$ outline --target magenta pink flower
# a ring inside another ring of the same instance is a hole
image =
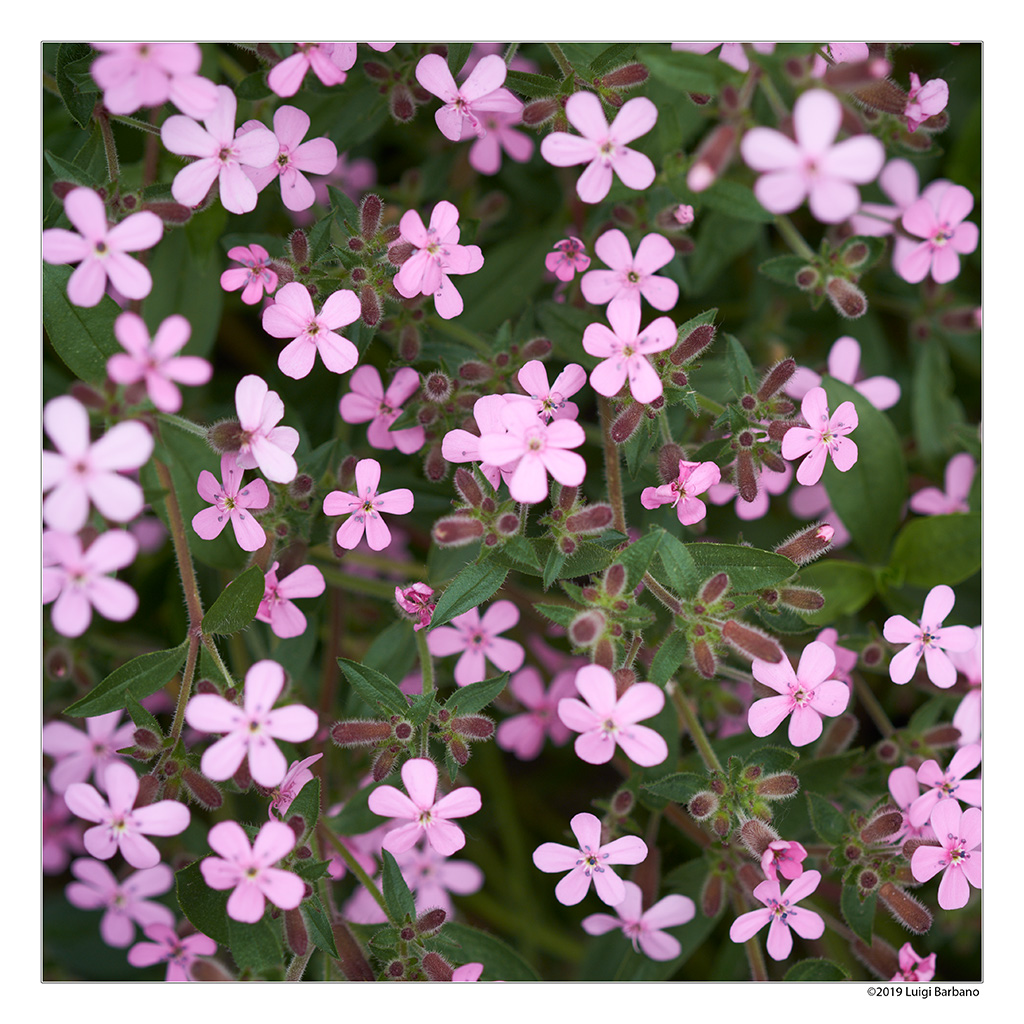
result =
[[[852,401],[843,402],[830,418],[825,389],[817,386],[808,391],[801,404],[801,413],[809,426],[790,428],[784,436],[781,451],[784,458],[791,461],[807,455],[796,471],[797,481],[805,486],[817,483],[823,473],[827,455],[831,457],[839,472],[847,472],[857,462],[858,452],[856,444],[848,436],[858,425],[858,414]]]
[[[229,820],[216,824],[208,834],[209,845],[220,857],[208,857],[199,863],[206,885],[215,890],[234,889],[227,901],[227,913],[233,920],[253,924],[263,917],[266,899],[283,910],[295,909],[302,902],[306,886],[297,874],[271,866],[292,851],[296,842],[296,835],[287,824],[274,820],[264,823],[251,847],[245,832],[237,822]]]
[[[770,496],[784,493],[791,483],[793,476],[793,468],[786,463],[784,471],[777,472],[763,465],[759,468],[757,477],[758,491],[754,501],[748,502],[739,497],[737,488],[734,482],[719,483],[707,489],[708,500],[717,505],[721,505],[735,499],[734,507],[735,513],[741,520],[750,521],[761,518],[770,510]]]
[[[278,108],[273,115],[274,132],[279,148],[276,158],[266,167],[245,167],[244,171],[253,183],[258,194],[279,176],[282,200],[286,208],[292,211],[307,210],[316,199],[313,187],[302,172],[320,175],[330,174],[337,164],[338,156],[335,144],[325,137],[314,138],[306,142],[302,141],[310,127],[310,118],[305,112],[292,106],[285,105]],[[236,133],[237,139],[255,130],[266,130],[259,120],[251,120],[242,124]]]
[[[452,860],[442,855],[429,842],[397,854],[395,859],[410,889],[414,893],[418,913],[438,906],[450,915],[455,911],[449,894],[466,895],[479,891],[484,882],[484,874],[478,866],[467,860]]]
[[[84,719],[85,733],[64,721],[51,721],[42,728],[42,752],[56,760],[49,776],[49,783],[54,792],[61,794],[73,783],[86,781],[92,774],[98,790],[106,791],[104,779],[107,768],[112,764],[122,762],[116,751],[132,746],[135,728],[132,722],[121,725],[123,712],[119,710]]]
[[[620,108],[611,125],[607,124],[600,100],[594,93],[583,91],[570,96],[565,107],[566,118],[581,134],[576,136],[563,132],[554,132],[546,136],[541,143],[541,154],[548,163],[561,167],[585,163],[589,164],[577,182],[577,193],[584,203],[597,203],[604,199],[611,187],[614,172],[627,187],[638,190],[649,188],[655,177],[655,168],[648,156],[629,148],[627,144],[650,131],[658,119],[657,108],[648,98],[640,97],[629,100]]]
[[[494,175],[500,169],[503,150],[513,160],[519,163],[527,163],[532,156],[534,144],[529,136],[515,128],[522,120],[522,104],[519,110],[512,112],[493,111],[484,113],[480,116],[480,125],[485,133],[471,145],[468,159],[471,166],[481,174]]]
[[[277,292],[274,303],[263,310],[262,321],[264,330],[273,337],[294,339],[281,351],[278,361],[279,370],[294,379],[302,379],[311,372],[317,351],[329,371],[340,374],[349,371],[358,362],[358,351],[352,342],[336,333],[335,329],[351,324],[360,317],[360,302],[355,293],[347,289],[336,290],[325,301],[318,315],[315,311],[307,286],[297,282],[289,282]]]
[[[221,287],[228,292],[243,289],[241,299],[245,304],[254,305],[263,300],[264,288],[269,296],[278,286],[278,276],[270,267],[271,261],[268,251],[257,244],[253,243],[248,246],[235,246],[228,250],[228,257],[242,263],[243,268],[229,268],[222,273],[220,280]]]
[[[324,498],[323,509],[327,516],[352,515],[339,527],[336,537],[338,545],[350,550],[361,542],[365,530],[367,542],[372,551],[384,550],[391,542],[391,531],[380,514],[406,515],[414,508],[414,494],[409,488],[401,488],[379,493],[381,469],[380,463],[373,459],[363,459],[357,463],[355,471],[356,493],[332,491]]]
[[[949,93],[948,84],[942,79],[934,79],[922,84],[917,74],[910,71],[910,89],[904,115],[907,121],[908,131],[912,133],[931,117],[942,112],[948,104]]]
[[[228,86],[217,86],[217,105],[203,120],[203,128],[193,118],[177,115],[169,117],[161,126],[161,138],[166,149],[175,154],[198,158],[176,174],[171,189],[174,199],[187,206],[195,207],[202,203],[215,181],[219,181],[220,199],[225,209],[236,214],[251,212],[257,205],[257,190],[244,172],[244,167],[267,167],[278,155],[278,141],[270,131],[262,127],[235,137],[236,97]]]
[[[856,235],[881,236],[892,234],[896,223],[905,211],[917,200],[920,186],[917,170],[908,160],[897,158],[888,161],[878,177],[878,186],[894,205],[887,205],[867,202],[862,204],[858,213],[851,217],[851,227]]]
[[[194,118],[204,117],[216,106],[217,96],[214,83],[198,75],[202,58],[200,47],[195,42],[149,42],[145,43],[91,43],[102,54],[90,65],[90,73],[104,93],[103,103],[111,113],[123,115],[132,114],[141,107],[156,107],[169,100],[185,114]]]
[[[606,313],[611,329],[600,323],[592,323],[585,329],[582,341],[586,353],[603,359],[590,373],[590,384],[598,394],[610,397],[618,393],[628,378],[632,396],[637,402],[650,403],[663,394],[663,385],[647,356],[672,347],[677,341],[676,326],[669,317],[658,317],[641,332],[639,303],[610,303]]]
[[[935,972],[936,954],[933,953],[926,957],[922,957],[914,951],[910,943],[906,941],[899,951],[898,958],[899,968],[896,974],[890,980],[894,982],[898,981],[909,982],[927,982],[933,980]]]
[[[847,42],[845,43],[827,43],[822,49],[829,56],[832,65],[863,62],[869,60],[870,52],[866,42]],[[811,73],[812,77],[819,78],[823,76],[830,65],[822,54],[818,53],[814,56]]]
[[[766,924],[770,924],[767,945],[768,954],[775,960],[784,960],[791,954],[793,942],[791,929],[804,939],[818,939],[824,934],[824,921],[816,912],[795,906],[799,901],[812,894],[820,884],[821,874],[815,870],[808,870],[791,883],[783,895],[778,880],[768,879],[760,883],[753,891],[753,896],[764,904],[764,908],[740,915],[730,928],[730,939],[735,942],[744,942],[763,928]]]
[[[493,488],[498,489],[504,471],[510,475],[515,466],[507,467],[489,464],[482,457],[480,447],[481,437],[487,434],[500,434],[506,430],[502,416],[502,411],[508,402],[521,400],[522,396],[499,394],[483,396],[474,403],[473,413],[479,432],[475,434],[461,428],[446,432],[442,442],[442,455],[448,462],[459,463],[481,461],[480,470]]]
[[[227,522],[231,522],[238,545],[245,551],[258,551],[266,542],[266,533],[251,513],[250,509],[264,509],[269,505],[270,497],[266,482],[257,478],[242,486],[244,471],[238,466],[235,457],[228,452],[221,456],[221,484],[209,470],[202,470],[198,478],[197,491],[204,501],[210,502],[211,506],[200,511],[192,518],[192,526],[197,535],[205,540],[211,540],[219,536]]]
[[[450,819],[468,816],[480,810],[482,803],[479,791],[472,787],[460,787],[436,801],[438,774],[434,762],[426,758],[413,758],[406,761],[401,770],[402,780],[408,795],[389,785],[380,786],[369,795],[368,806],[373,813],[389,818],[408,819],[410,823],[388,831],[381,847],[394,855],[409,850],[423,837],[440,855],[449,856],[465,846],[465,834]]]
[[[419,451],[425,440],[425,429],[417,426],[391,431],[390,426],[401,415],[403,403],[417,391],[420,385],[420,375],[410,367],[401,367],[395,375],[385,392],[379,372],[374,366],[363,365],[353,373],[350,380],[350,392],[342,397],[339,407],[341,418],[349,424],[371,422],[367,432],[367,441],[373,447],[380,450],[398,449],[403,455]]]
[[[567,401],[568,397],[579,391],[586,382],[587,374],[581,365],[573,363],[569,364],[559,373],[554,382],[549,387],[546,367],[540,360],[530,360],[522,367],[517,376],[519,383],[533,402],[536,413],[546,421],[565,419],[577,420],[579,408],[575,403]]]
[[[916,848],[911,859],[911,871],[916,881],[926,882],[939,872],[944,872],[938,888],[938,905],[945,910],[962,908],[968,902],[971,886],[980,889],[982,885],[981,853],[982,829],[982,812],[973,806],[963,813],[954,800],[941,800],[934,806],[930,818],[930,823],[940,846],[923,845]]]
[[[211,956],[217,949],[215,941],[204,934],[197,932],[180,939],[173,927],[157,924],[144,928],[144,933],[150,941],[136,943],[127,954],[128,961],[132,966],[143,968],[167,962],[166,982],[187,982],[191,980],[190,968],[198,956]]]
[[[922,196],[904,212],[901,222],[905,232],[924,240],[908,252],[895,267],[897,273],[907,281],[913,283],[921,282],[929,273],[936,283],[948,283],[956,278],[960,271],[959,255],[973,252],[977,248],[979,234],[977,225],[964,219],[973,209],[974,199],[969,190],[959,185],[949,185],[940,195]]]
[[[570,731],[557,714],[559,700],[575,693],[575,672],[568,670],[557,673],[549,689],[545,690],[540,674],[534,666],[526,666],[510,677],[509,688],[512,694],[527,710],[505,720],[498,725],[496,739],[498,746],[513,753],[521,760],[533,760],[539,755],[547,737],[557,746],[563,745],[570,737]]]
[[[395,592],[395,600],[400,609],[418,620],[413,624],[414,631],[418,631],[429,626],[436,604],[433,587],[421,582],[416,582],[404,588],[396,585]]]
[[[918,491],[911,497],[909,505],[912,511],[924,515],[942,515],[969,512],[968,498],[976,471],[976,464],[970,453],[962,452],[952,457],[946,465],[944,477],[945,492],[931,486]]]
[[[137,868],[154,868],[161,860],[157,847],[145,835],[172,836],[183,832],[190,823],[190,811],[177,800],[163,800],[138,808],[134,807],[139,788],[139,780],[134,770],[124,762],[108,765],[105,776],[108,798],[104,799],[93,786],[85,783],[72,783],[63,795],[68,808],[79,817],[97,824],[85,832],[83,838],[88,854],[100,860],[110,860],[119,850],[129,864]]]
[[[852,386],[880,411],[890,408],[899,400],[901,392],[899,384],[891,378],[878,376],[863,380],[858,379],[861,351],[859,343],[851,336],[842,336],[833,344],[828,357],[828,372],[830,376]],[[820,375],[804,367],[798,367],[785,386],[785,393],[795,399],[802,399],[812,388],[821,386],[822,379]]]
[[[834,144],[842,118],[842,105],[832,93],[817,88],[801,94],[794,107],[793,122],[796,142],[774,129],[756,127],[746,132],[741,143],[741,152],[746,163],[756,171],[765,172],[753,186],[757,199],[770,212],[779,214],[792,212],[808,198],[812,216],[825,223],[838,223],[857,211],[861,200],[856,184],[866,184],[877,178],[885,159],[885,149],[875,136],[862,135]]]
[[[279,483],[290,483],[297,474],[297,465],[292,454],[298,446],[298,431],[289,426],[276,426],[284,415],[284,405],[277,392],[270,391],[265,381],[257,375],[247,375],[240,380],[235,391],[236,412],[241,430],[240,448],[235,454],[238,466],[244,469],[258,468],[269,480]]]
[[[917,770],[917,781],[926,788],[924,792],[910,804],[908,815],[911,826],[919,827],[929,820],[933,809],[940,801],[951,800],[980,807],[982,800],[981,779],[964,779],[966,775],[978,767],[982,759],[982,747],[976,743],[961,747],[953,756],[947,769],[943,771],[934,759],[926,760]]]
[[[161,864],[135,872],[119,882],[111,870],[100,861],[81,858],[72,863],[71,870],[78,880],[69,884],[64,891],[68,900],[74,906],[84,910],[105,909],[100,925],[101,936],[107,945],[119,948],[129,946],[135,937],[135,924],[144,929],[153,925],[173,926],[175,920],[173,912],[167,907],[147,898],[163,894],[174,885],[174,874],[166,864]]]
[[[309,770],[310,766],[318,761],[323,757],[322,752],[298,761],[293,761],[289,767],[284,777],[276,789],[268,809],[268,814],[271,818],[275,818],[275,811],[279,820],[285,820],[289,808],[304,786],[314,778],[313,773]]]
[[[108,575],[131,564],[137,555],[138,543],[130,533],[113,529],[100,535],[84,550],[79,536],[48,529],[43,534],[42,604],[54,603],[51,616],[54,628],[65,637],[80,637],[90,625],[93,608],[105,618],[115,621],[125,621],[133,616],[138,606],[138,596],[129,585]]]
[[[256,619],[270,624],[272,632],[281,639],[295,637],[304,633],[307,625],[305,615],[292,603],[296,599],[320,596],[326,589],[324,577],[320,570],[311,565],[302,565],[280,581],[277,577],[279,562],[275,561],[265,575],[265,592],[256,613]]]
[[[934,839],[934,833],[927,823],[917,826],[912,825],[909,818],[909,809],[920,795],[920,788],[915,769],[909,766],[900,766],[890,772],[887,785],[894,802],[901,811],[903,816],[900,827],[887,841],[893,844],[901,844],[911,838]]]
[[[721,481],[721,472],[714,462],[690,462],[680,459],[677,479],[673,483],[644,488],[641,494],[641,504],[648,509],[654,509],[666,504],[673,506],[682,525],[693,525],[705,518],[707,509],[704,503],[696,497]]]
[[[60,795],[53,794],[44,786],[42,809],[42,834],[41,857],[43,873],[49,875],[64,874],[72,855],[85,852],[81,831],[81,824],[74,818]]]
[[[722,43],[714,42],[691,43],[681,42],[673,42],[670,47],[674,51],[682,51],[700,54],[707,54],[721,45],[719,57],[721,61],[741,72],[749,71],[749,59],[743,43],[733,42]],[[755,52],[762,54],[770,54],[774,52],[776,43],[750,43]]]
[[[611,270],[590,270],[581,278],[581,287],[584,298],[591,304],[603,304],[615,301],[633,302],[639,309],[642,297],[660,312],[672,309],[678,301],[679,289],[677,284],[668,277],[656,276],[654,272],[669,263],[675,257],[675,249],[664,236],[654,233],[648,234],[641,240],[634,259],[627,237],[618,229],[612,229],[599,236],[595,244],[595,253]]]
[[[422,87],[445,102],[435,114],[435,121],[442,134],[451,141],[460,141],[468,132],[482,138],[487,130],[482,120],[489,113],[521,114],[524,105],[513,94],[503,87],[507,71],[504,61],[499,55],[488,55],[479,60],[461,86],[457,86],[445,58],[435,54],[428,54],[419,61],[416,68],[416,79]]]
[[[152,280],[149,269],[126,253],[152,248],[163,236],[163,222],[152,211],[142,211],[129,215],[113,227],[109,226],[103,201],[96,192],[87,188],[75,188],[64,198],[64,212],[78,233],[62,228],[46,229],[42,235],[42,258],[49,264],[79,263],[68,282],[66,295],[73,304],[82,307],[93,307],[99,303],[109,280],[111,286],[127,299],[142,299],[151,292]]]
[[[682,226],[685,227],[693,223],[695,218],[693,207],[687,204],[679,204],[673,214],[674,219]]]
[[[522,645],[499,635],[517,624],[520,616],[518,608],[510,600],[500,600],[492,603],[481,618],[478,609],[472,609],[454,617],[450,626],[435,627],[427,636],[428,648],[434,657],[442,657],[462,652],[453,673],[457,685],[464,686],[485,679],[487,660],[499,671],[516,671],[522,666],[525,655]]]
[[[958,742],[961,746],[979,741],[981,736],[981,689],[982,677],[981,664],[982,642],[982,628],[979,624],[974,630],[977,645],[968,652],[950,652],[950,659],[959,672],[965,676],[969,689],[953,716],[952,723],[961,732]]]
[[[541,844],[533,853],[533,862],[538,869],[545,872],[569,871],[557,884],[555,890],[556,898],[565,906],[577,905],[586,895],[593,880],[598,897],[609,906],[617,906],[627,898],[624,882],[611,870],[611,865],[640,863],[647,858],[648,849],[643,840],[635,836],[625,836],[601,846],[601,820],[587,811],[574,816],[569,823],[578,843],[578,848],[550,842]]]
[[[776,840],[769,843],[761,858],[761,868],[768,879],[777,880],[780,875],[787,880],[792,880],[800,876],[803,872],[802,862],[807,858],[807,851],[800,843],[780,840]]]
[[[590,257],[586,255],[586,248],[583,242],[574,236],[555,242],[554,250],[545,256],[545,265],[548,271],[552,272],[560,281],[567,282],[571,281],[577,271],[581,272],[587,270],[591,262]]]
[[[680,954],[681,946],[678,940],[663,930],[687,923],[695,917],[696,909],[693,900],[681,894],[669,894],[644,911],[642,904],[642,891],[639,885],[629,880],[623,882],[625,897],[615,906],[616,916],[603,913],[592,914],[583,919],[581,926],[590,935],[600,935],[618,928],[631,940],[635,950],[656,961],[670,961]]]
[[[578,671],[575,678],[575,688],[583,699],[563,698],[558,702],[558,717],[572,731],[580,733],[574,744],[576,755],[589,764],[603,764],[611,760],[617,745],[636,764],[646,768],[661,763],[669,756],[667,742],[654,730],[636,723],[659,714],[664,706],[665,698],[661,688],[651,683],[638,682],[629,687],[621,697],[617,697],[615,679],[609,670],[598,665],[587,665]]]
[[[310,68],[324,85],[331,86],[344,83],[347,77],[347,72],[355,63],[357,52],[355,43],[326,42],[322,43],[296,43],[296,52],[275,65],[268,74],[268,85],[275,94],[282,97],[291,97],[297,92]]]
[[[852,685],[851,673],[858,660],[858,656],[856,652],[838,645],[838,632],[835,628],[829,627],[818,633],[815,640],[826,644],[834,653],[836,664],[832,677]]]
[[[316,712],[302,705],[272,708],[285,686],[285,673],[280,664],[270,660],[262,660],[252,665],[246,674],[242,708],[217,694],[203,693],[193,696],[186,707],[185,718],[191,727],[202,732],[224,734],[202,756],[201,771],[216,782],[232,778],[246,756],[251,777],[259,785],[270,788],[281,784],[287,770],[287,761],[273,739],[296,743],[311,739],[319,726]]]
[[[822,715],[835,717],[845,710],[849,701],[850,691],[846,685],[834,678],[835,656],[830,646],[818,641],[813,641],[804,648],[796,672],[787,657],[777,664],[755,659],[752,664],[752,674],[757,681],[776,691],[780,696],[764,698],[755,702],[748,712],[748,723],[754,736],[766,736],[773,732],[788,715],[792,715],[788,731],[789,741],[795,746],[803,746],[816,740],[823,732]]]
[[[954,591],[948,586],[940,585],[932,588],[925,600],[920,623],[915,624],[902,615],[890,616],[883,625],[883,636],[891,643],[907,643],[907,647],[897,653],[890,662],[889,673],[892,681],[902,686],[912,678],[923,654],[928,677],[933,684],[941,688],[951,687],[956,681],[956,669],[946,652],[967,652],[976,645],[976,636],[971,628],[963,625],[943,627],[942,623],[951,611],[955,601]]]

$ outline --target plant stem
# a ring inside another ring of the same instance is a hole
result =
[[[563,75],[567,77],[573,73],[573,68],[558,43],[544,43],[559,67]]]
[[[682,604],[648,572],[644,574],[643,581],[650,593],[670,611],[674,614],[680,614],[682,610]]]
[[[285,981],[294,982],[301,981],[309,961],[316,947],[310,942],[306,953],[295,956],[288,966],[285,976]]]
[[[681,719],[691,736],[705,766],[710,771],[717,771],[722,772],[723,768],[693,710],[675,680],[670,680],[666,688]]]
[[[98,103],[98,108],[94,112],[94,116],[100,128],[103,141],[109,179],[112,183],[118,181],[119,171],[119,164],[116,146],[110,123],[110,114]]]
[[[175,414],[161,412],[157,414],[157,419],[161,421],[165,422],[193,435],[201,437],[205,440],[207,433],[207,428],[201,426],[189,420]]]
[[[612,416],[609,398],[599,395],[598,400],[601,424],[606,478],[608,486],[609,500],[613,510],[614,519],[613,524],[615,529],[624,535],[627,531],[624,508],[619,450],[611,436]]]
[[[792,250],[809,261],[817,260],[817,255],[795,227],[790,219],[784,215],[777,215],[775,219],[776,227]]]
[[[426,695],[433,694],[435,687],[434,666],[424,630],[416,630],[415,637],[420,663],[422,679],[422,693]],[[425,721],[421,726],[420,745],[420,757],[428,757],[429,723]]]
[[[633,634],[631,645],[623,664],[623,668],[630,668],[642,644],[642,633],[638,631]]]
[[[171,535],[189,617],[189,629],[198,636],[204,613],[195,575],[183,519],[177,500],[172,479],[168,468],[159,459],[154,459],[154,466],[159,483],[165,492],[164,500],[169,522]]]
[[[349,868],[376,901],[391,924],[397,926],[396,922],[392,918],[383,895],[366,872],[351,853],[326,825],[321,822],[318,826],[318,834],[333,846]]]
[[[887,738],[893,735],[895,729],[884,709],[863,677],[858,673],[854,673],[852,677],[854,688],[863,706],[883,736]]]
[[[503,58],[507,67],[514,58],[520,45],[520,42],[514,42],[509,44]]]

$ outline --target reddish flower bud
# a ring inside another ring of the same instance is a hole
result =
[[[461,466],[456,469],[454,476],[454,484],[460,495],[466,503],[473,507],[479,507],[483,501],[484,495],[472,473],[468,470]]]
[[[700,675],[707,679],[714,679],[717,671],[717,660],[711,647],[707,640],[700,638],[692,645],[691,650],[695,666]]]
[[[705,918],[714,918],[721,909],[723,898],[723,880],[720,875],[712,873],[707,876],[701,890],[700,899],[702,912]]]
[[[337,918],[331,921],[332,932],[339,955],[338,963],[341,968],[342,972],[349,981],[375,981],[375,974],[360,946],[352,934],[344,920]]]
[[[798,271],[793,278],[797,287],[804,291],[808,291],[816,287],[820,281],[820,274],[817,268],[810,266],[806,266]]]
[[[826,285],[826,293],[835,310],[843,317],[852,319],[860,317],[867,311],[868,305],[866,297],[862,290],[851,282],[842,278],[833,277],[829,279]]]
[[[569,555],[575,551],[577,546],[576,541],[570,537],[563,537],[558,541],[559,548],[564,554]]]
[[[885,113],[901,116],[906,108],[908,100],[908,94],[892,81],[884,78],[876,80],[877,76],[872,73],[872,61],[848,65],[841,65],[829,70],[836,75],[844,75],[850,79],[856,74],[868,79],[866,84],[853,83],[854,97],[866,107]]]
[[[602,532],[610,526],[613,520],[613,513],[610,505],[602,503],[587,506],[576,513],[567,517],[565,521],[565,528],[575,534],[594,534]]]
[[[818,756],[823,757],[830,756],[840,753],[848,748],[858,730],[859,724],[856,716],[850,713],[846,713],[827,721],[818,748]]]
[[[435,523],[432,532],[433,540],[442,547],[452,547],[466,545],[482,537],[485,531],[481,521],[468,516],[460,516],[456,515],[442,518]]]
[[[461,379],[474,383],[482,382],[490,379],[493,375],[493,369],[486,364],[478,361],[467,361],[460,366],[458,370],[458,374]]]
[[[479,740],[487,740],[494,734],[495,728],[494,722],[486,716],[475,714],[471,715],[457,716],[451,719],[450,728],[457,734]]]
[[[331,738],[338,745],[344,747],[370,746],[391,738],[392,734],[392,728],[390,723],[377,720],[347,720],[336,723],[331,730]]]
[[[542,98],[534,101],[526,105],[522,112],[522,121],[524,125],[534,126],[542,124],[551,119],[559,111],[560,107],[557,101],[549,98]]]
[[[520,519],[513,513],[506,513],[501,516],[495,525],[498,532],[504,536],[512,536],[518,532],[520,525]]]
[[[799,791],[799,781],[797,777],[788,773],[778,773],[766,776],[758,782],[755,788],[757,794],[767,800],[784,799],[794,796]]]
[[[680,340],[672,350],[669,357],[671,362],[675,365],[684,365],[693,359],[707,348],[714,340],[716,329],[714,324],[704,324],[696,327]]]
[[[376,234],[379,228],[383,205],[379,196],[371,193],[363,197],[360,209],[360,230],[362,237],[368,241]]]
[[[440,443],[436,443],[428,451],[424,463],[424,473],[429,481],[438,482],[444,478],[448,470],[448,464],[443,456]]]
[[[376,292],[372,286],[367,284],[360,290],[359,301],[360,299],[361,320],[368,326],[373,327],[380,321],[382,313],[379,299]]]
[[[691,798],[687,806],[687,810],[696,821],[703,821],[710,817],[717,810],[719,803],[718,797],[710,791],[702,791]]]
[[[458,736],[452,736],[447,741],[448,749],[450,750],[452,757],[459,766],[463,767],[467,764],[470,757],[470,750],[466,743]]]
[[[303,956],[308,949],[309,939],[302,913],[297,907],[284,912],[285,933],[287,944],[292,953],[297,956]]]
[[[303,264],[307,263],[309,256],[309,250],[307,238],[304,232],[300,229],[296,229],[289,235],[288,245],[289,250],[294,261],[299,264]]]
[[[779,592],[780,603],[797,611],[816,611],[824,608],[825,600],[820,591],[811,588],[797,587],[782,587]]]
[[[713,130],[697,151],[694,163],[687,175],[687,184],[691,191],[700,192],[710,187],[728,165],[734,154],[736,139],[736,128],[731,124],[723,123]]]
[[[776,548],[775,552],[802,566],[814,560],[830,548],[834,537],[834,529],[827,524],[817,523],[793,535]]]
[[[610,671],[613,669],[615,660],[615,649],[611,640],[606,637],[599,640],[594,649],[593,659],[594,663],[603,667]]]
[[[879,979],[890,980],[899,970],[898,955],[891,945],[882,940],[877,934],[872,937],[872,943],[869,947],[860,939],[855,937],[851,943],[850,948],[854,955]]]
[[[600,610],[589,610],[580,613],[569,625],[568,634],[571,643],[578,647],[592,647],[603,633],[606,625],[606,618]]]
[[[387,257],[390,263],[397,267],[401,267],[412,255],[414,247],[410,242],[398,242],[389,246],[387,253]]]
[[[879,897],[894,918],[914,934],[924,934],[930,929],[932,922],[932,914],[917,899],[890,882],[885,882],[878,890]]]
[[[722,572],[715,575],[705,582],[700,592],[700,600],[706,604],[713,604],[726,593],[730,585],[730,580],[726,573]]]
[[[754,464],[753,457],[749,449],[743,448],[738,452],[735,465],[737,493],[741,500],[748,503],[754,502],[757,498],[759,490],[759,475]]]
[[[182,773],[182,783],[192,798],[203,807],[208,810],[219,808],[223,802],[223,797],[218,787],[204,776],[190,767],[186,767]]]
[[[880,842],[899,831],[903,821],[902,812],[897,808],[890,805],[879,809],[859,834],[860,838],[864,843],[870,844]]]
[[[431,951],[425,954],[421,962],[423,969],[430,981],[452,981],[453,971],[450,965],[436,952]]]
[[[753,856],[759,860],[771,842],[778,840],[780,835],[769,826],[757,819],[750,819],[741,826],[739,832],[740,840]]]
[[[758,400],[764,402],[782,390],[785,385],[796,371],[796,362],[794,358],[788,357],[775,365],[765,376],[757,392]]]
[[[240,451],[243,440],[243,430],[237,420],[223,420],[213,425],[207,430],[206,439],[209,446],[219,454],[232,453]]]
[[[760,457],[762,462],[765,467],[774,472],[785,472],[786,462],[782,459],[780,455],[768,448],[762,447],[759,452]]]
[[[659,476],[665,484],[674,482],[679,477],[679,462],[685,460],[685,453],[681,446],[673,442],[667,442],[659,451],[657,463]]]
[[[646,66],[639,62],[635,62],[623,66],[602,76],[597,83],[600,87],[612,89],[624,89],[633,87],[642,83],[648,79],[649,72]]]
[[[159,779],[152,775],[144,775],[139,778],[139,786],[135,806],[140,807],[151,804],[157,799],[161,784]],[[172,763],[168,762],[165,768],[168,775],[176,774],[177,767],[172,768]]]
[[[527,360],[538,359],[542,359],[550,353],[552,349],[552,343],[547,337],[536,337],[526,342],[523,347],[522,354]]]
[[[447,400],[452,392],[452,381],[447,375],[439,371],[434,371],[427,375],[423,383],[423,394],[428,401],[439,404]]]
[[[628,790],[621,790],[615,794],[612,803],[612,810],[615,815],[619,817],[625,817],[631,812],[635,804],[635,797],[633,793]]]
[[[141,209],[154,213],[165,223],[178,225],[187,223],[191,219],[192,211],[189,207],[172,201],[160,200],[144,201],[141,205]]]
[[[626,583],[626,572],[624,566],[620,563],[615,563],[608,568],[605,573],[603,583],[605,593],[610,596],[616,596],[621,592]]]
[[[415,115],[416,107],[409,89],[399,81],[391,90],[388,97],[390,111],[395,120],[401,123],[411,121]]]
[[[722,629],[722,639],[733,648],[749,658],[776,663],[783,661],[783,653],[774,640],[756,628],[729,619]]]
[[[371,774],[374,781],[381,781],[393,770],[396,760],[401,748],[393,745],[382,749],[376,755],[372,765]]]
[[[422,914],[416,921],[414,927],[416,935],[423,936],[429,936],[435,934],[439,931],[447,917],[446,912],[440,908],[433,908]]]
[[[852,268],[855,268],[863,264],[870,254],[870,250],[866,243],[860,241],[856,241],[846,245],[842,251],[842,259],[845,265]]]

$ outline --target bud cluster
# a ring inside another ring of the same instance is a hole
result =
[[[778,836],[764,823],[771,822],[773,815],[770,803],[794,797],[799,789],[799,780],[789,771],[771,771],[755,757],[747,764],[737,757],[731,757],[725,770],[710,773],[708,788],[694,795],[688,803],[687,810],[694,819],[702,823],[720,840],[726,841],[736,828],[741,842],[751,850],[766,836],[763,846]]]

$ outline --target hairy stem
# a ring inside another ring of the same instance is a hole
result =
[[[722,766],[709,741],[693,709],[675,680],[671,680],[666,688],[679,715],[681,720],[690,734],[705,766],[710,771],[723,771]]]
[[[775,221],[778,230],[792,250],[797,254],[810,261],[815,261],[817,255],[795,227],[790,219],[784,215],[777,215]]]
[[[544,43],[558,65],[561,72],[564,76],[570,76],[573,72],[572,67],[559,44],[555,43]]]
[[[613,510],[613,524],[617,532],[627,533],[624,505],[619,449],[611,437],[612,415],[610,400],[604,396],[599,396],[598,401],[601,422],[605,469],[609,500]]]
[[[333,846],[349,868],[375,900],[391,924],[397,926],[397,922],[393,920],[381,891],[347,848],[324,824],[320,823],[318,827],[318,835]]]

